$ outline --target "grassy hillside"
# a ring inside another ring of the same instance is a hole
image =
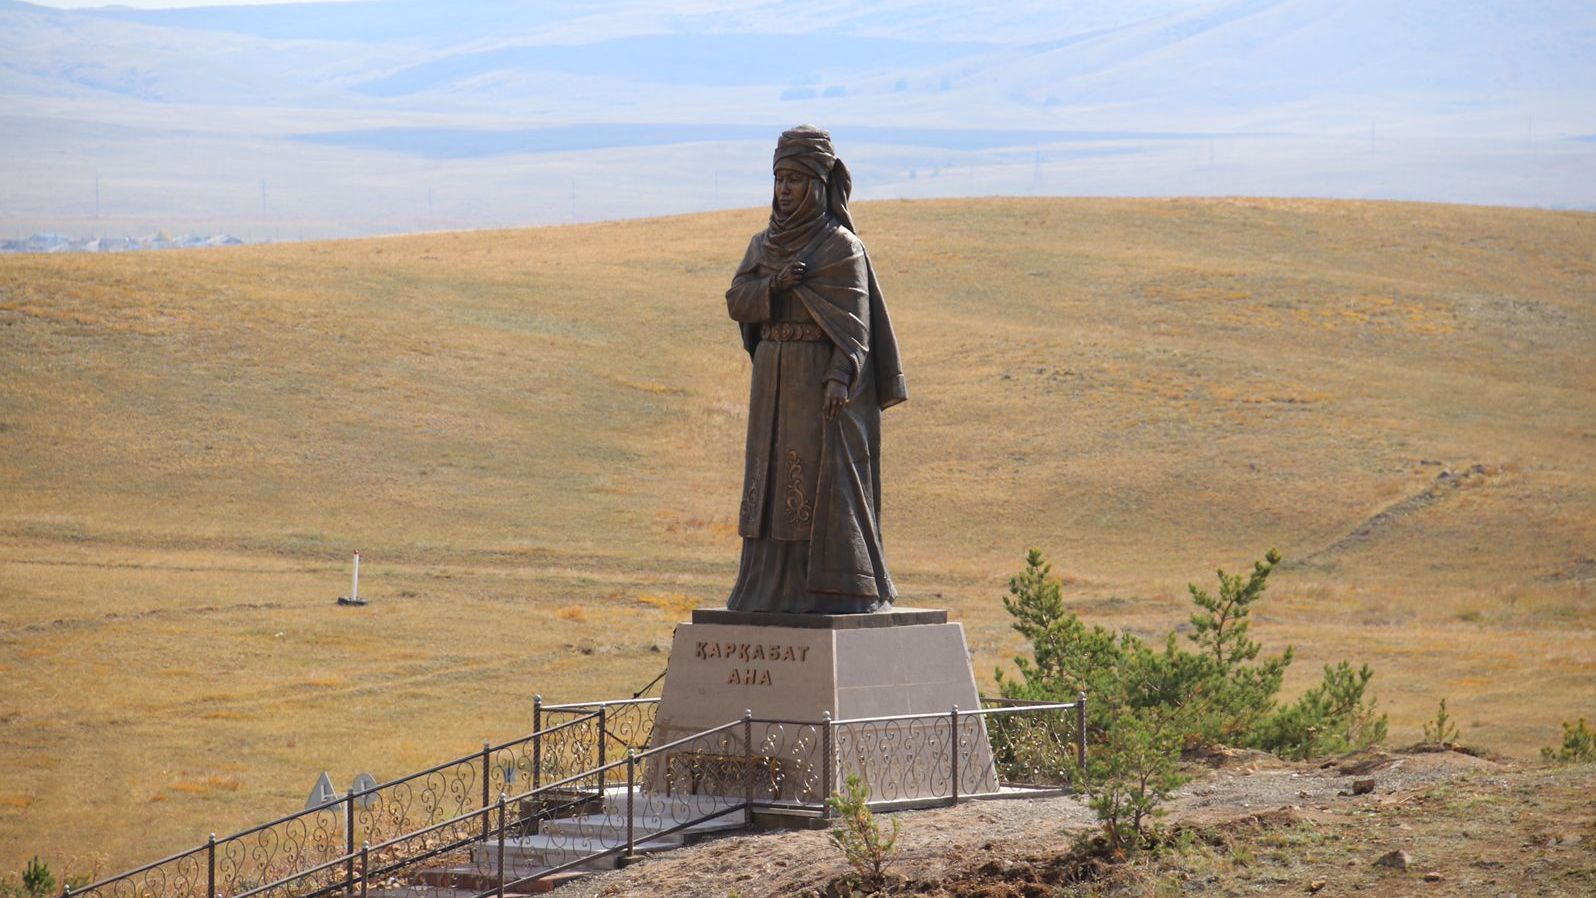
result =
[[[720,299],[758,211],[574,227],[116,256],[0,257],[0,815],[0,871],[17,870],[28,856],[114,868],[298,806],[323,768],[341,790],[362,769],[386,778],[528,728],[532,693],[563,701],[631,693],[661,670],[672,627],[692,605],[721,602],[735,572],[737,496],[749,366]],[[1559,719],[1596,710],[1596,216],[1522,210],[1316,201],[997,200],[865,204],[858,213],[902,340],[912,401],[885,416],[886,548],[908,605],[946,605],[966,624],[981,677],[1016,649],[997,598],[1029,545],[1043,547],[1069,579],[1069,597],[1089,620],[1160,634],[1187,616],[1184,586],[1279,547],[1287,558],[1254,631],[1269,647],[1299,646],[1289,690],[1341,656],[1371,661],[1396,741],[1411,741],[1443,696],[1471,742],[1525,755],[1556,738]],[[338,609],[351,549],[363,550],[365,609]]]

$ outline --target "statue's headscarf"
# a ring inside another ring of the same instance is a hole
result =
[[[845,164],[835,156],[829,132],[810,125],[801,125],[782,133],[774,154],[773,171],[785,168],[799,171],[809,177],[809,191],[791,214],[783,216],[776,207],[774,196],[765,249],[768,259],[789,259],[807,245],[825,226],[830,218],[853,232],[854,224],[847,206],[852,186],[851,176]]]

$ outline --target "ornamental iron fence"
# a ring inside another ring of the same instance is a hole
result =
[[[361,843],[379,844],[491,806],[495,796],[530,791],[527,787],[603,765],[606,753],[644,746],[651,732],[656,697],[547,706],[534,700],[534,730],[530,735],[498,744],[485,743],[481,750],[361,791],[349,790],[342,798],[219,838],[212,835],[206,843],[75,889],[63,889],[63,895],[81,898],[236,898],[269,883],[288,879],[337,861],[345,865],[345,879],[353,873],[352,855]],[[554,815],[585,800],[581,794],[550,794],[538,813]],[[485,823],[478,835],[489,832]]]
[[[658,698],[552,705],[535,700],[534,733],[359,792],[352,790],[342,799],[225,837],[75,890],[63,890],[63,898],[309,898],[402,893],[407,898],[488,898],[611,857],[679,843],[685,833],[726,820],[746,826],[757,809],[832,816],[824,801],[851,775],[864,781],[873,808],[959,802],[974,797],[1062,794],[1071,790],[1086,757],[1085,693],[1072,703],[985,699],[979,709],[840,720],[796,721],[743,718],[656,746],[649,745]]]

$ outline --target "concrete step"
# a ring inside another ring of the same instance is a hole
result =
[[[639,816],[632,818],[634,839],[673,840],[679,844],[687,839],[699,834],[740,828],[743,824],[743,816],[733,813],[718,818],[694,823],[668,836],[654,838],[654,834],[680,826],[683,821],[667,816]],[[597,814],[542,821],[539,825],[539,834],[554,836],[577,837],[585,836],[621,840],[625,839],[627,819],[623,811],[618,814]]]
[[[474,866],[458,866],[424,871],[417,877],[421,885],[433,887],[424,895],[417,898],[455,898],[438,889],[468,890],[471,897],[499,887],[498,876],[483,871]],[[590,875],[591,871],[572,870],[551,875],[535,882],[520,884],[506,890],[506,897],[546,893],[558,886]],[[512,868],[508,878],[512,881],[539,871],[533,869],[517,870]],[[390,898],[409,898],[396,895]]]
[[[601,858],[590,857],[608,850],[621,848],[625,845],[624,834],[620,838],[578,837],[536,835],[505,840],[505,866],[513,871],[526,876],[526,871],[538,868],[550,868],[573,862],[581,862],[576,868],[590,870],[615,869],[619,864],[619,851]],[[472,863],[478,869],[485,872],[495,871],[497,863],[497,842],[478,842],[472,849]],[[683,843],[678,839],[647,840],[637,837],[633,848],[638,852],[653,852],[678,847]]]
[[[716,811],[724,811],[741,805],[743,799],[693,795],[679,798],[639,791],[634,795],[632,811],[637,817],[656,817],[678,819],[685,817],[700,817]],[[607,815],[624,816],[627,812],[627,799],[625,787],[614,790],[607,790],[601,813]]]
[[[467,889],[447,888],[424,884],[403,886],[373,886],[367,891],[368,898],[475,898],[480,892]]]

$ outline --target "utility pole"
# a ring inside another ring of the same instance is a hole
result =
[[[266,180],[262,178],[259,185],[260,189],[260,211],[263,218],[267,215],[267,187]]]

